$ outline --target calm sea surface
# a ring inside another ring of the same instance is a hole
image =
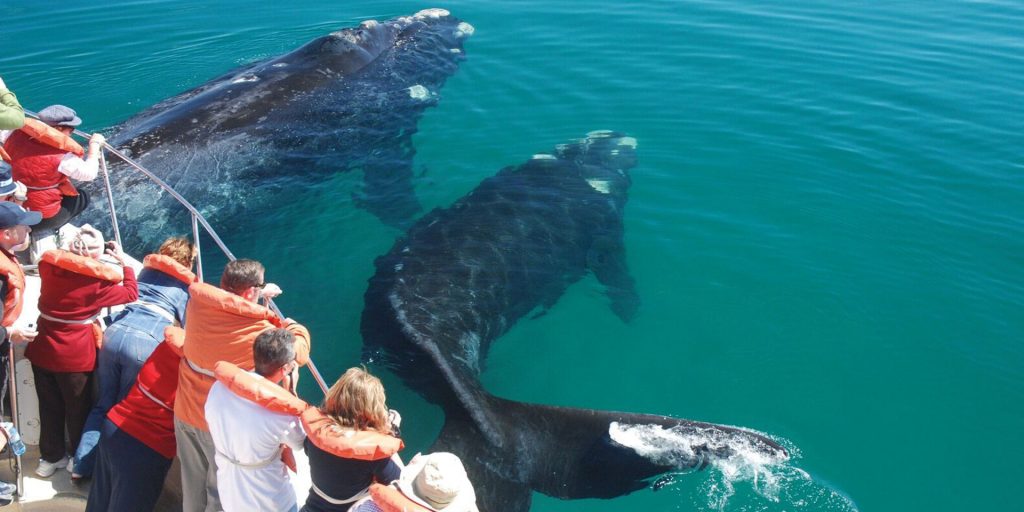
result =
[[[0,4],[0,74],[30,110],[61,102],[77,109],[89,131],[106,129],[155,103],[244,64],[283,53],[321,34],[371,18],[388,18],[435,6],[446,8],[478,29],[466,45],[467,60],[440,92],[440,105],[427,111],[416,137],[417,192],[427,207],[446,206],[498,170],[594,129],[622,130],[639,139],[639,159],[625,219],[629,259],[644,303],[634,323],[624,326],[608,309],[601,287],[590,277],[575,285],[546,316],[521,322],[494,346],[483,379],[488,390],[505,398],[570,406],[657,413],[753,428],[781,439],[799,455],[783,468],[721,468],[680,476],[657,493],[648,489],[620,499],[565,501],[535,495],[533,511],[739,510],[1019,510],[1024,400],[1024,8],[1018,1],[801,2],[760,0],[597,2],[523,0],[456,2],[434,5],[378,1],[327,2],[197,1],[78,2],[3,0]],[[272,212],[251,207],[262,228],[244,231],[221,227],[235,254],[262,259],[285,292],[280,302],[286,313],[313,327],[315,360],[330,380],[359,360],[362,299],[375,257],[387,251],[399,233],[351,204],[358,175],[325,176],[320,187],[288,190],[294,201]],[[404,414],[409,454],[428,448],[441,425],[441,413],[386,374],[390,402]],[[320,398],[307,378],[306,396]]]

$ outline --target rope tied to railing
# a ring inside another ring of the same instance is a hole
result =
[[[192,215],[193,237],[197,252],[196,270],[198,278],[202,281],[202,263],[198,225],[202,225],[206,232],[214,241],[229,260],[233,262],[237,259],[205,218],[195,207],[168,184],[150,171],[105,141],[101,147],[100,164],[103,175],[115,237],[120,247],[121,239],[113,199],[113,192],[110,181],[103,150],[108,151],[148,178],[171,196]],[[306,365],[310,372],[325,395],[328,391],[328,387],[310,356]],[[267,305],[282,321],[287,318],[272,300],[267,299]],[[74,134],[88,140],[92,135],[75,128]],[[26,109],[25,114],[38,119],[38,114]]]

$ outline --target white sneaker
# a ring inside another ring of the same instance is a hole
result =
[[[66,468],[69,463],[69,458],[66,454],[63,458],[58,461],[53,463],[40,459],[39,464],[35,472],[39,476],[45,478],[52,476],[58,468]]]

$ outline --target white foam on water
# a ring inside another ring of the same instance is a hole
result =
[[[430,92],[425,86],[421,85],[416,85],[409,87],[409,93],[411,98],[415,99],[424,100],[430,97]]]
[[[758,498],[798,510],[856,512],[858,508],[851,498],[821,482],[816,481],[805,471],[793,465],[793,459],[799,457],[799,449],[782,440],[791,457],[781,456],[763,448],[751,438],[731,434],[716,429],[679,426],[670,428],[649,424],[622,424],[614,422],[609,425],[609,434],[614,441],[632,449],[655,464],[676,466],[683,472],[693,471],[693,464],[708,463],[707,479],[701,487],[702,495],[693,497],[697,510],[714,510],[722,512],[734,509],[730,504],[734,497],[743,496],[742,503]],[[764,433],[743,429],[766,437]],[[743,504],[739,509],[748,510]]]
[[[531,159],[536,160],[555,160],[558,158],[553,155],[549,154],[536,154],[532,155]]]
[[[450,12],[444,9],[438,8],[423,9],[412,16],[419,19],[426,18],[430,18],[437,19],[449,16]]]
[[[610,183],[605,180],[587,179],[586,182],[596,191],[603,194],[607,194],[610,193]]]

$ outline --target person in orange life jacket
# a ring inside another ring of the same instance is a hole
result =
[[[221,278],[221,289],[205,283],[193,283],[189,289],[190,297],[186,313],[184,357],[180,366],[179,390],[175,405],[175,430],[178,457],[181,465],[183,512],[220,511],[214,443],[205,418],[205,403],[214,379],[213,368],[220,361],[227,361],[246,370],[254,369],[252,345],[258,335],[269,328],[284,327],[295,335],[296,361],[301,365],[307,362],[310,349],[310,337],[307,329],[290,319],[280,320],[272,310],[258,303],[262,295],[271,298],[280,294],[282,289],[271,283],[264,283],[264,266],[255,260],[240,259],[227,263]]]
[[[13,132],[3,146],[12,159],[13,177],[28,187],[28,196],[25,206],[28,210],[39,211],[44,219],[36,228],[37,232],[56,230],[83,211],[89,205],[89,197],[85,192],[76,190],[69,180],[90,181],[97,177],[99,157],[105,138],[100,134],[93,134],[89,142],[88,153],[84,159],[75,154],[48,145],[33,138],[24,129]],[[81,122],[74,110],[62,105],[53,105],[39,111],[39,120],[69,136]]]
[[[25,283],[25,278],[14,251],[22,250],[29,243],[28,236],[32,226],[39,222],[41,216],[36,212],[29,212],[11,202],[0,202],[0,253],[0,291],[0,298],[3,302],[2,320],[0,320],[0,373],[0,402],[5,397],[8,381],[8,358],[12,356],[10,342],[23,343],[33,340],[37,334],[34,330],[15,328],[12,326],[21,314]],[[0,482],[0,499],[11,495],[17,488],[6,482]]]
[[[234,392],[219,380],[211,387],[205,407],[205,413],[216,450],[217,478],[220,500],[225,512],[267,511],[272,512],[297,511],[296,496],[288,475],[288,469],[281,457],[283,444],[294,450],[301,450],[305,435],[298,416],[272,411]],[[298,369],[295,360],[295,336],[285,328],[267,329],[257,337],[252,347],[255,371],[250,373],[262,384],[278,384]]]
[[[31,212],[11,202],[0,202],[0,249],[3,253],[0,257],[0,295],[3,301],[3,315],[0,324],[6,329],[10,340],[20,344],[31,341],[36,337],[36,332],[31,330],[15,329],[12,326],[21,313],[24,290],[24,275],[15,253],[26,248],[29,243],[29,234],[41,218],[39,212]]]
[[[127,511],[152,511],[159,497],[176,451],[173,421],[173,409],[178,383],[178,368],[182,354],[183,333],[179,328],[169,327],[164,341],[155,348],[140,370],[135,384],[124,398],[110,409],[104,421],[103,438],[97,451],[95,471],[86,508],[86,512]]]
[[[349,512],[478,512],[474,489],[458,456],[445,452],[436,452],[428,455],[417,454],[403,470],[399,479],[390,485],[376,483],[371,486],[370,496],[362,499],[353,505]]]
[[[376,460],[358,460],[337,456],[319,447],[308,438],[304,443],[310,466],[310,472],[313,484],[302,511],[307,512],[343,512],[348,510],[352,503],[364,495],[373,481],[389,483],[401,476],[402,464],[397,455]],[[329,390],[319,410],[335,424],[345,430],[368,431],[397,437],[401,418],[396,411],[389,411],[385,404],[386,396],[381,381],[363,368],[349,368]]]
[[[83,434],[74,458],[73,480],[89,477],[93,474],[95,448],[100,439],[100,430],[108,410],[125,396],[135,383],[137,373],[143,362],[163,339],[165,327],[172,324],[184,325],[189,286],[196,280],[192,270],[196,254],[196,247],[184,238],[170,238],[161,245],[157,254],[146,255],[144,267],[138,277],[139,299],[111,317],[98,358],[96,376],[99,386],[99,394],[87,420]]]
[[[52,475],[57,468],[68,465],[64,434],[66,426],[72,452],[77,448],[87,416],[92,407],[91,384],[95,364],[99,327],[94,323],[104,307],[129,303],[138,299],[138,288],[132,267],[124,266],[124,257],[115,241],[107,244],[106,253],[120,265],[120,269],[97,260],[104,252],[103,235],[87,224],[69,244],[69,250],[51,250],[44,253],[38,268],[41,284],[39,303],[38,336],[26,347],[25,356],[32,364],[40,414],[40,463],[36,473],[44,478]]]

